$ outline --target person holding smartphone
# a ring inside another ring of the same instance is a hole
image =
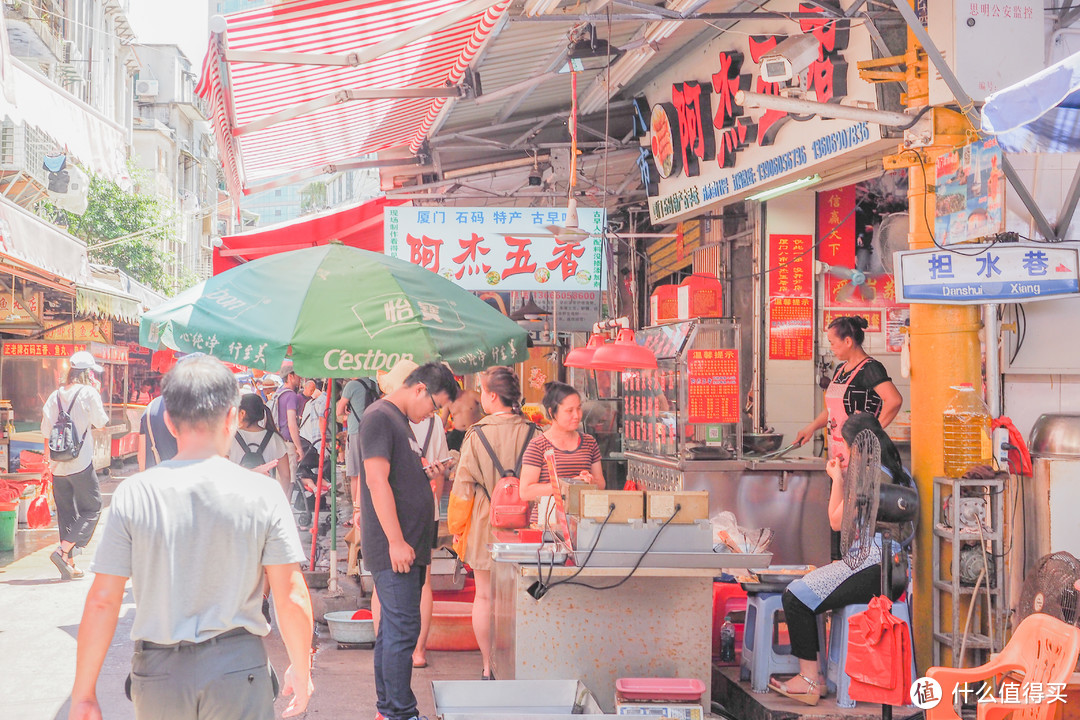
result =
[[[440,502],[453,458],[450,452],[443,423],[437,413],[417,422],[408,423],[420,449],[421,462],[430,482],[434,498],[434,518],[437,529],[440,518]],[[429,563],[421,597],[421,625],[420,634],[412,655],[413,668],[427,668],[426,653],[426,641],[429,633],[434,602],[431,584],[431,567]],[[389,371],[378,376],[378,384],[382,394],[388,395],[400,387],[407,376],[420,366],[410,360],[401,360]],[[377,628],[379,606],[377,594],[373,594],[372,605],[374,623]],[[439,548],[439,534],[436,528],[431,549]]]

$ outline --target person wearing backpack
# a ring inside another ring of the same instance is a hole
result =
[[[375,380],[369,377],[349,380],[344,386],[335,409],[339,422],[344,422],[347,429],[345,451],[346,477],[353,505],[353,525],[358,527],[360,513],[359,490],[359,478],[362,463],[360,449],[359,436],[363,415],[367,408],[381,396]]]
[[[265,405],[260,397],[254,394],[246,394],[241,397],[238,418],[238,428],[229,447],[229,460],[249,469],[254,469],[276,460],[276,465],[272,470],[277,472],[266,471],[280,483],[287,496],[290,494],[291,480],[288,452],[285,443],[271,423],[263,424],[267,414]]]
[[[480,405],[486,414],[468,430],[462,442],[460,459],[452,490],[452,501],[458,499],[473,503],[464,534],[465,545],[462,560],[474,569],[476,592],[472,610],[472,625],[483,659],[482,679],[493,679],[491,671],[492,575],[493,563],[488,546],[495,541],[491,526],[490,500],[506,471],[520,470],[522,454],[537,429],[522,413],[520,381],[511,367],[497,366],[480,373]]]
[[[60,544],[50,557],[63,579],[82,578],[85,572],[75,566],[74,558],[90,541],[98,521],[102,504],[99,482],[93,464],[93,441],[90,427],[104,428],[109,421],[100,396],[100,384],[94,373],[104,370],[88,351],[78,351],[70,357],[67,375],[63,384],[49,396],[43,407],[41,429],[45,442],[45,455],[53,475],[53,492],[56,505]]]

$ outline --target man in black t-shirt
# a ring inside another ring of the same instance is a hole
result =
[[[412,653],[419,636],[421,622],[420,599],[435,533],[433,494],[420,457],[420,448],[408,422],[419,423],[455,399],[459,390],[451,370],[442,364],[428,363],[411,372],[401,387],[366,409],[359,437],[363,460],[361,471],[361,541],[365,566],[371,571],[382,607],[374,654],[378,712],[387,720],[408,720],[417,716],[417,701],[411,689]]]

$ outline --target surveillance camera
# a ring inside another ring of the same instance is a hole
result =
[[[763,56],[760,62],[760,76],[765,81],[771,83],[788,81],[805,70],[819,57],[819,45],[817,39],[811,35],[799,35],[790,37],[776,45],[777,46]]]

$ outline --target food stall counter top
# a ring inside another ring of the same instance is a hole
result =
[[[557,566],[551,567],[544,565],[541,569],[546,579],[550,571],[551,577],[565,577],[573,575],[579,571],[578,577],[623,577],[630,573],[630,568],[624,567],[590,567],[580,568],[573,566]],[[634,577],[644,578],[671,577],[682,577],[686,578],[701,577],[715,577],[719,571],[711,568],[657,568],[639,567],[634,573]],[[516,563],[521,576],[526,577],[536,576],[537,571],[536,564]]]
[[[823,471],[825,467],[825,460],[821,458],[760,459],[749,457],[732,460],[683,460],[678,458],[657,456],[630,451],[626,453],[627,458],[651,464],[660,465],[683,471],[691,470],[697,472],[740,472],[745,470],[764,471]]]

